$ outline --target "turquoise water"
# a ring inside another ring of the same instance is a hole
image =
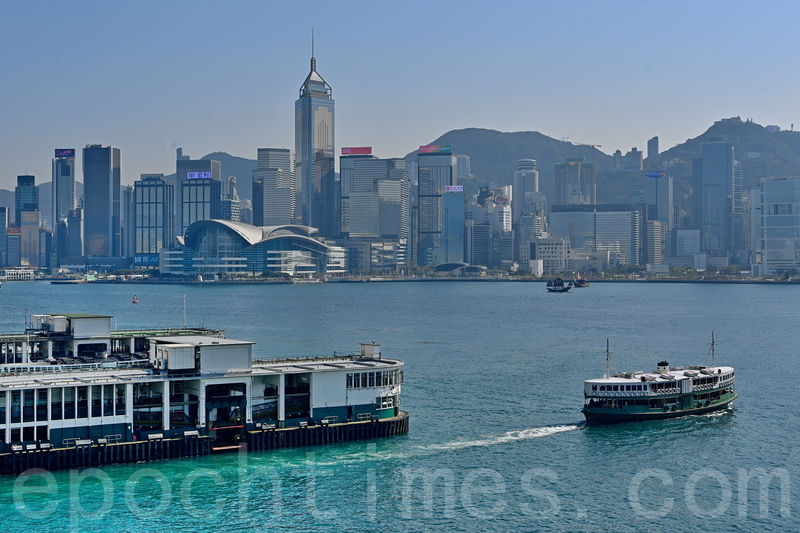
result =
[[[408,436],[325,447],[217,456],[0,479],[0,531],[296,531],[635,532],[800,531],[797,518],[798,466],[797,305],[800,288],[792,286],[682,284],[598,284],[566,294],[548,294],[539,283],[404,283],[216,286],[68,285],[5,283],[0,291],[0,332],[21,331],[24,313],[88,312],[115,315],[119,329],[183,324],[183,294],[188,302],[187,323],[226,329],[229,337],[256,341],[256,356],[271,357],[355,351],[359,342],[379,341],[384,355],[406,361],[402,408],[412,414]],[[605,371],[605,338],[609,338],[617,369],[650,371],[662,358],[674,365],[705,364],[712,330],[718,343],[716,363],[736,366],[738,399],[733,408],[712,415],[596,428],[582,425],[582,381]],[[763,486],[750,475],[765,474]],[[130,304],[134,292],[141,303]]]

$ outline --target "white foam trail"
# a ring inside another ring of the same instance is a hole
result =
[[[544,437],[578,429],[579,425],[567,425],[565,426],[552,426],[508,431],[502,435],[488,436],[475,440],[459,441],[454,441],[442,444],[434,444],[421,447],[427,450],[450,450],[474,447],[482,447],[508,443]]]

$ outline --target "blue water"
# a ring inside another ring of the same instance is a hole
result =
[[[187,323],[226,329],[229,337],[256,341],[255,356],[278,357],[355,351],[359,342],[379,341],[384,355],[406,361],[402,408],[412,414],[408,436],[324,447],[228,455],[0,479],[0,531],[293,531],[638,532],[799,531],[797,500],[798,465],[797,306],[800,288],[792,286],[681,284],[599,284],[567,294],[548,294],[540,283],[403,283],[215,286],[69,285],[5,283],[0,291],[0,332],[21,331],[24,313],[87,312],[114,315],[119,329],[183,324],[183,295],[188,303]],[[582,422],[582,380],[604,372],[606,338],[610,339],[616,369],[650,371],[662,358],[674,365],[706,363],[712,330],[717,340],[717,363],[736,366],[738,399],[732,409],[705,416],[603,427],[586,427]],[[749,473],[770,474],[762,494],[758,480],[747,481]],[[141,303],[130,304],[134,292]]]

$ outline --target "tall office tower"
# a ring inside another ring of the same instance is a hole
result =
[[[87,145],[83,150],[84,204],[84,255],[121,257],[121,212],[120,189],[120,150],[114,147],[99,145]]]
[[[161,249],[170,248],[175,238],[173,227],[174,187],[172,183],[164,179],[164,174],[142,174],[139,180],[134,183],[133,208],[134,216],[132,222],[134,266],[158,266],[158,255]]]
[[[514,173],[512,195],[512,216],[514,221],[518,220],[521,215],[534,213],[535,203],[532,205],[534,197],[531,193],[535,193],[539,191],[539,177],[536,168],[536,161],[533,159],[521,159],[517,161],[517,166]]]
[[[315,176],[319,177],[320,188],[318,213],[320,213],[318,229],[321,236],[329,238],[340,237],[341,195],[340,181],[337,179],[333,154],[329,156],[318,153],[315,162]]]
[[[6,233],[8,226],[8,218],[9,212],[8,207],[0,206],[0,267],[7,266],[7,250]]]
[[[634,146],[630,151],[625,154],[623,163],[625,170],[634,171],[639,171],[643,170],[643,153]]]
[[[240,221],[240,202],[236,186],[236,176],[228,176],[223,181],[221,212],[221,220]]]
[[[341,149],[341,154],[339,162],[340,173],[340,189],[341,193],[340,204],[340,226],[341,232],[345,235],[350,235],[351,231],[350,226],[350,206],[351,194],[355,192],[361,193],[365,192],[369,192],[373,190],[371,182],[368,188],[362,190],[362,183],[359,183],[358,190],[354,181],[355,165],[357,161],[366,160],[378,160],[372,153],[372,147],[346,147]],[[354,231],[353,236],[357,235]]]
[[[645,245],[646,251],[646,257],[642,260],[646,264],[662,264],[663,260],[663,254],[665,237],[666,233],[661,222],[657,220],[649,220],[646,224],[646,241]]]
[[[39,210],[26,211],[21,211],[20,228],[20,243],[21,265],[37,268],[41,265],[40,258],[40,238],[41,218]]]
[[[471,175],[471,166],[470,157],[466,155],[457,155],[457,170],[456,174],[457,178],[469,178]]]
[[[800,211],[800,178],[763,178],[760,182],[760,187],[757,194],[760,198],[754,199],[753,205],[760,204],[760,245],[762,261],[766,273],[777,274],[800,268],[800,237],[798,233],[797,215]]]
[[[21,266],[21,229],[18,227],[8,227],[6,230],[6,242],[7,258],[6,266]]]
[[[71,258],[78,258],[85,255],[84,240],[84,210],[81,208],[77,208],[69,212],[67,223],[67,227],[68,235],[67,239],[68,245],[67,252],[67,256]]]
[[[25,211],[38,211],[38,190],[35,185],[35,177],[31,175],[22,175],[17,177],[17,185],[15,189],[15,223],[16,227],[20,227],[22,218],[21,213]]]
[[[135,216],[134,209],[134,186],[126,185],[121,187],[121,237],[122,242],[121,247],[121,257],[132,258],[134,255],[134,220]]]
[[[240,222],[247,224],[254,225],[253,220],[253,204],[252,200],[248,199],[240,200]]]
[[[52,226],[54,229],[56,239],[58,239],[58,230],[59,224],[62,220],[66,220],[71,210],[75,209],[76,192],[75,191],[75,149],[56,149],[52,163]]]
[[[673,229],[674,213],[673,188],[673,178],[662,171],[656,171],[648,174],[644,179],[644,199],[648,206],[648,219],[660,221],[664,231],[668,232]]]
[[[198,220],[217,219],[221,217],[222,207],[221,165],[219,161],[206,159],[194,160],[183,154],[182,148],[177,148],[176,153],[176,180],[175,184],[178,189],[176,211],[177,220],[173,230],[183,235],[190,224]]]
[[[702,160],[695,160],[693,166],[695,222],[695,227],[701,230],[701,239],[703,251],[713,257],[731,257],[733,250],[739,250],[744,248],[741,225],[745,222],[742,210],[742,172],[734,156],[734,148],[731,142],[715,141],[702,144]]]
[[[464,232],[465,212],[463,187],[453,185],[457,161],[449,146],[421,146],[418,153],[418,213],[416,255],[417,263],[421,266],[431,266],[448,262],[461,262],[464,258]]]
[[[595,167],[593,163],[586,163],[584,157],[568,157],[565,162],[556,164],[555,168],[556,200],[556,205],[572,205],[576,204],[589,205],[596,204]]]
[[[602,204],[600,205],[556,205],[551,207],[550,224],[550,236],[569,240],[571,249],[581,254],[589,254],[599,252],[609,252],[612,265],[640,265],[643,253],[643,206],[632,206],[628,204]]]
[[[258,151],[258,168],[253,171],[253,190],[252,221],[255,226],[271,226],[295,224],[296,205],[294,167],[292,155],[289,149],[261,148]]]
[[[408,234],[409,200],[409,186],[405,160],[401,158],[380,159],[371,155],[371,148],[343,148],[340,160],[341,192],[341,233],[351,238],[377,238],[397,240],[406,245]]]
[[[613,156],[613,160],[614,170],[622,170],[623,168],[623,157],[621,152],[619,149],[614,152]]]
[[[327,173],[333,173],[332,163],[335,149],[334,128],[334,101],[332,97],[332,89],[316,71],[316,63],[312,49],[311,70],[299,91],[299,97],[295,104],[296,193],[299,197],[298,206],[298,218],[301,224],[321,229],[323,213],[323,182],[331,177]],[[317,164],[317,159],[327,159],[330,164]]]
[[[652,163],[659,162],[659,139],[657,135],[647,141],[647,159]]]

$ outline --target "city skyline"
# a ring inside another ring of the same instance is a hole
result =
[[[220,151],[253,159],[259,146],[294,148],[293,102],[311,56],[311,30],[315,29],[315,54],[328,81],[337,89],[338,146],[373,146],[377,157],[400,157],[454,129],[476,127],[507,131],[538,131],[551,137],[601,145],[603,153],[645,147],[648,139],[659,135],[662,151],[697,134],[720,117],[737,116],[789,129],[794,122],[792,89],[797,74],[785,68],[797,6],[784,2],[756,9],[722,2],[646,4],[640,2],[548,4],[349,4],[347,9],[320,2],[304,5],[270,5],[248,2],[226,7],[208,2],[98,6],[78,1],[69,11],[20,4],[2,8],[0,39],[7,80],[0,118],[4,124],[0,153],[6,164],[0,188],[12,189],[16,175],[34,174],[40,184],[48,180],[53,149],[99,144],[119,147],[123,152],[122,183],[131,184],[143,173],[172,173],[174,149],[181,146],[194,155]],[[564,20],[583,20],[572,33],[564,31]],[[72,38],[64,41],[57,28],[70,27]],[[122,27],[112,22],[119,18],[129,22]]]

